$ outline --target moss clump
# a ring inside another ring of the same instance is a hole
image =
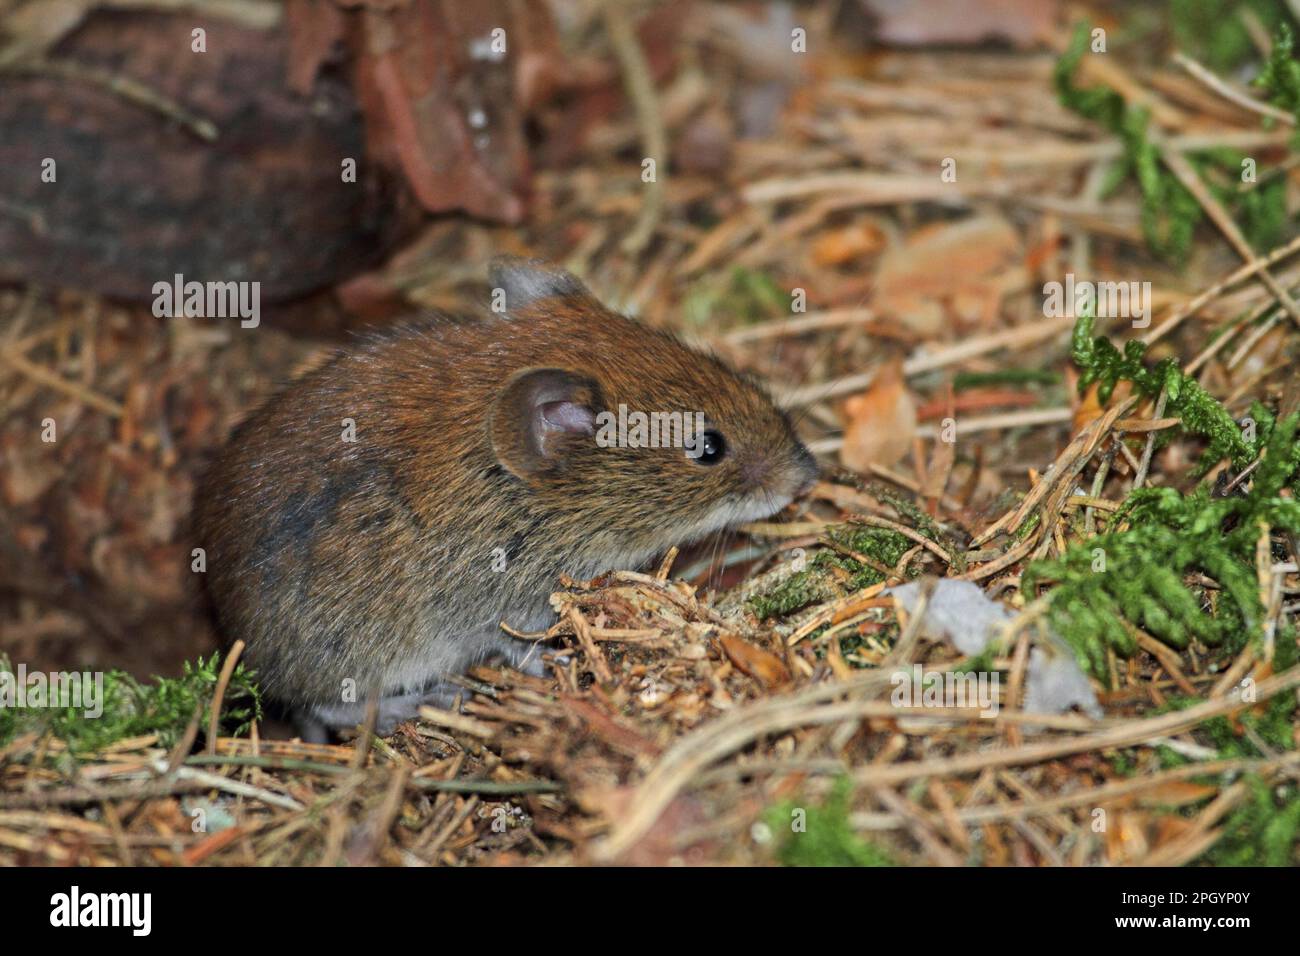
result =
[[[1081,664],[1097,676],[1104,676],[1107,648],[1126,656],[1136,652],[1133,624],[1174,647],[1183,648],[1194,638],[1233,653],[1261,631],[1255,549],[1263,524],[1277,532],[1300,533],[1300,502],[1282,492],[1300,484],[1300,444],[1295,441],[1300,413],[1278,422],[1261,406],[1255,405],[1256,436],[1249,441],[1224,408],[1171,361],[1149,368],[1142,365],[1143,346],[1130,342],[1122,354],[1104,338],[1092,336],[1092,317],[1083,315],[1075,325],[1073,354],[1082,371],[1081,388],[1097,381],[1101,400],[1106,402],[1118,381],[1129,381],[1138,393],[1150,396],[1166,391],[1167,411],[1182,418],[1182,430],[1209,439],[1203,465],[1227,458],[1238,468],[1260,459],[1246,492],[1219,498],[1203,485],[1188,495],[1171,488],[1145,488],[1133,493],[1108,524],[1109,530],[1070,547],[1060,558],[1029,563],[1020,582],[1026,597],[1033,598],[1043,583],[1056,582],[1049,595],[1049,617],[1056,631],[1072,646]],[[1191,573],[1205,574],[1219,584],[1216,590],[1190,586],[1184,580]]]
[[[1196,862],[1217,866],[1263,866],[1286,867],[1300,866],[1300,789],[1294,781],[1288,780],[1274,787],[1255,777],[1249,779],[1251,797],[1231,812],[1222,827],[1224,836]]]
[[[1170,173],[1161,166],[1158,149],[1148,138],[1149,111],[1139,107],[1130,107],[1116,91],[1103,87],[1080,88],[1074,84],[1073,74],[1089,48],[1090,34],[1087,24],[1081,23],[1076,29],[1069,46],[1056,65],[1054,81],[1059,99],[1065,107],[1109,130],[1121,140],[1123,153],[1113,170],[1106,191],[1112,190],[1131,175],[1135,178],[1142,195],[1141,220],[1148,247],[1157,255],[1168,260],[1182,262],[1189,251],[1194,230],[1204,213],[1194,196]]]
[[[1227,73],[1242,67],[1256,55],[1255,47],[1243,23],[1242,13],[1249,10],[1270,30],[1282,17],[1282,5],[1272,0],[1171,0],[1167,14],[1175,46],[1190,53],[1216,72]]]
[[[1098,676],[1104,675],[1106,647],[1128,657],[1137,648],[1127,621],[1172,646],[1183,649],[1192,638],[1234,653],[1260,633],[1261,612],[1254,559],[1262,522],[1274,530],[1300,533],[1300,502],[1281,496],[1282,487],[1295,474],[1295,435],[1300,416],[1294,415],[1273,427],[1249,492],[1241,496],[1213,497],[1205,486],[1185,495],[1171,488],[1145,488],[1133,493],[1109,524],[1116,529],[1127,519],[1131,527],[1098,535],[1069,548],[1061,558],[1032,562],[1021,577],[1024,593],[1031,598],[1046,581],[1056,581],[1049,595],[1049,616],[1056,631],[1073,647],[1082,664]],[[1220,585],[1216,592],[1186,584],[1185,577],[1195,572],[1204,573]]]
[[[1294,57],[1294,39],[1291,29],[1284,23],[1278,26],[1268,61],[1254,81],[1254,85],[1264,90],[1270,103],[1300,118],[1300,63]]]
[[[220,656],[214,653],[210,658],[185,663],[180,678],[155,678],[152,684],[142,684],[125,672],[113,670],[103,675],[102,713],[96,718],[87,717],[84,708],[0,708],[0,746],[22,733],[47,732],[67,743],[72,753],[92,753],[124,738],[157,732],[164,747],[174,745],[199,707],[208,707],[220,674]],[[252,721],[261,717],[260,697],[251,671],[238,664],[224,693],[221,726],[226,733],[245,733]],[[0,671],[14,673],[7,659],[0,657]]]
[[[1183,432],[1206,438],[1209,443],[1202,462],[1205,468],[1227,456],[1235,467],[1243,467],[1255,457],[1257,448],[1246,440],[1240,427],[1223,406],[1192,378],[1183,374],[1176,360],[1168,359],[1149,367],[1142,364],[1147,345],[1138,340],[1129,340],[1121,353],[1106,337],[1093,335],[1095,317],[1086,313],[1078,318],[1072,336],[1072,359],[1080,371],[1079,388],[1081,393],[1094,383],[1098,384],[1098,400],[1105,405],[1119,381],[1127,381],[1142,396],[1153,399],[1163,390],[1166,396],[1165,414],[1181,418]]]
[[[780,835],[775,852],[777,860],[784,866],[815,867],[850,866],[863,867],[895,866],[895,862],[885,851],[863,840],[853,831],[849,818],[852,788],[851,781],[846,778],[838,780],[825,802],[819,807],[802,808],[793,801],[787,801],[768,810],[764,821],[774,833]]]
[[[751,597],[748,602],[749,609],[760,618],[781,617],[814,603],[832,599],[879,583],[885,576],[879,570],[844,553],[846,551],[869,557],[875,562],[889,568],[894,568],[913,544],[909,539],[892,530],[850,525],[841,525],[828,529],[824,536],[827,541],[839,546],[841,550],[822,549],[811,560],[808,567],[795,573],[769,592]]]
[[[1054,71],[1054,83],[1060,100],[1065,107],[1105,128],[1119,138],[1124,150],[1103,190],[1107,194],[1130,176],[1135,180],[1142,197],[1141,221],[1148,248],[1157,256],[1173,263],[1182,263],[1189,252],[1195,229],[1205,215],[1199,200],[1162,164],[1159,148],[1148,138],[1149,110],[1128,104],[1118,92],[1105,87],[1076,87],[1073,76],[1083,57],[1088,53],[1091,37],[1087,23],[1079,25]],[[1186,158],[1221,204],[1242,224],[1243,232],[1258,251],[1265,249],[1280,240],[1287,222],[1282,181],[1244,190],[1239,188],[1243,155],[1227,150],[1208,149]],[[1300,71],[1291,56],[1289,31],[1281,27],[1274,45],[1273,55],[1257,80],[1283,108],[1294,110],[1300,101]],[[1233,17],[1217,17],[1212,22],[1228,19],[1245,39]],[[1216,28],[1214,36],[1224,35]]]

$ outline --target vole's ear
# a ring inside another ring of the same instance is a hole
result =
[[[489,267],[489,280],[493,290],[501,290],[504,297],[504,306],[507,313],[524,307],[542,299],[554,297],[585,296],[590,297],[591,293],[581,281],[572,274],[540,259],[526,259],[510,256],[500,256],[493,259]]]
[[[508,382],[491,408],[488,426],[493,450],[500,464],[518,477],[527,479],[561,461],[575,439],[586,439],[596,434],[596,408],[599,402],[598,387],[589,379],[558,368],[533,368],[516,373]]]

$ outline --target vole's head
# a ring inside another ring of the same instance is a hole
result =
[[[763,390],[712,357],[689,348],[675,338],[605,309],[573,275],[532,262],[511,259],[494,262],[491,281],[503,292],[508,315],[506,327],[514,369],[502,383],[488,415],[488,437],[496,459],[548,511],[573,517],[573,527],[589,531],[588,545],[593,553],[649,554],[735,524],[772,515],[809,487],[817,474],[815,460],[794,433],[789,420]]]

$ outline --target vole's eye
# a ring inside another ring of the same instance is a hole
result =
[[[688,455],[697,463],[703,465],[713,465],[722,460],[726,452],[726,443],[721,433],[715,430],[707,430],[698,437],[693,448],[688,449]]]

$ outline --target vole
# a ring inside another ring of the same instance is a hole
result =
[[[502,632],[501,622],[529,632],[554,623],[548,600],[562,573],[583,580],[606,569],[641,566],[670,547],[778,511],[814,483],[816,462],[766,392],[716,359],[603,306],[574,275],[537,261],[505,258],[494,260],[489,276],[505,309],[472,322],[430,317],[362,340],[295,381],[237,427],[195,496],[197,527],[206,554],[208,587],[226,640],[243,639],[265,695],[290,707],[305,737],[323,740],[326,728],[353,726],[364,718],[368,696],[378,692],[381,731],[414,715],[420,702],[451,699],[447,677],[493,657],[517,666],[536,647]],[[681,413],[704,423],[703,433],[685,434],[678,447],[654,447],[633,429],[612,442],[608,425],[621,406],[624,413]]]

